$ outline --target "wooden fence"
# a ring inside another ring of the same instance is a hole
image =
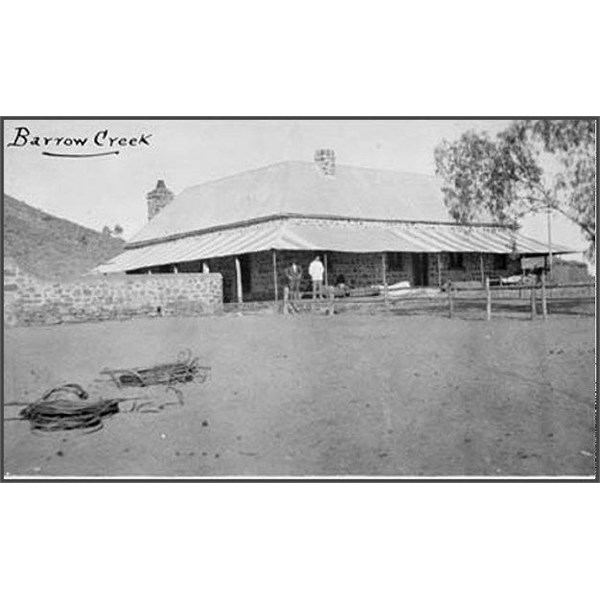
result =
[[[449,316],[452,317],[456,307],[457,302],[466,301],[472,303],[479,301],[485,304],[485,315],[487,320],[491,320],[494,313],[494,307],[521,306],[528,306],[530,318],[534,319],[539,315],[545,319],[551,311],[549,307],[555,307],[565,303],[572,305],[595,304],[595,281],[564,284],[547,284],[545,277],[542,273],[540,284],[534,285],[522,285],[491,287],[489,278],[486,278],[484,286],[477,288],[470,287],[462,289],[460,283],[448,285],[446,291],[448,299],[448,306]]]
[[[544,277],[538,285],[491,286],[488,278],[483,286],[478,282],[460,282],[446,285],[444,290],[428,288],[410,288],[397,295],[385,289],[377,296],[335,297],[330,287],[326,299],[318,300],[305,299],[295,303],[290,302],[288,290],[284,289],[283,310],[284,314],[297,312],[302,309],[320,307],[325,309],[328,314],[354,308],[384,309],[397,314],[426,311],[446,312],[450,319],[467,310],[481,312],[482,317],[488,320],[507,311],[525,313],[532,319],[539,317],[546,319],[549,314],[561,312],[567,307],[595,307],[595,281],[564,284],[547,284]]]

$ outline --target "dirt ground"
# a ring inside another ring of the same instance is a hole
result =
[[[228,314],[220,317],[152,319],[5,330],[4,402],[32,402],[51,386],[74,381],[88,388],[102,368],[150,365],[174,359],[186,347],[213,371],[207,383],[183,385],[184,406],[171,405],[155,413],[122,412],[106,420],[103,429],[94,433],[33,433],[27,421],[5,421],[4,468],[6,476],[516,476],[594,476],[594,329],[593,317],[553,316],[546,322],[499,318],[490,322],[440,316],[414,316],[342,314],[330,317],[314,314],[294,316]],[[169,392],[147,388],[138,392],[164,398]],[[5,406],[5,418],[17,416],[18,407]]]

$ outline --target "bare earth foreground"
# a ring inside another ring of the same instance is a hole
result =
[[[75,381],[88,388],[103,367],[145,366],[172,360],[186,347],[213,371],[207,383],[184,385],[184,406],[169,406],[155,413],[122,412],[106,420],[103,429],[94,433],[33,433],[26,421],[5,421],[4,464],[6,476],[455,476],[594,476],[594,319],[589,317],[553,316],[546,322],[509,319],[482,321],[429,316],[357,315],[284,317],[276,315],[239,316],[232,314],[219,317],[155,319],[5,330],[5,403],[33,401],[52,385]],[[17,416],[17,408],[6,406],[5,417]]]

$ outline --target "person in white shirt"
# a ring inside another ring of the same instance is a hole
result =
[[[324,298],[323,293],[323,286],[324,266],[321,260],[320,256],[316,256],[314,260],[310,263],[309,268],[309,274],[312,280],[312,290],[313,300],[315,299],[318,292],[320,300]]]

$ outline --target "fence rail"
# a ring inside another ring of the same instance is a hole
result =
[[[446,286],[448,313],[451,319],[455,311],[457,303],[468,303],[485,302],[486,319],[491,320],[496,305],[496,309],[511,306],[522,306],[528,302],[530,316],[533,320],[539,313],[545,320],[549,313],[548,309],[550,305],[579,303],[584,304],[595,303],[596,299],[595,288],[595,281],[563,284],[547,284],[543,273],[540,283],[536,285],[492,286],[488,277],[483,286],[452,284]],[[590,290],[589,294],[581,293],[586,289]]]
[[[447,310],[447,314],[452,319],[460,309],[482,310],[485,319],[490,320],[495,313],[509,311],[527,312],[533,320],[539,313],[545,319],[550,312],[559,312],[570,306],[583,306],[596,303],[595,281],[563,284],[547,284],[543,276],[539,285],[490,286],[488,278],[483,286],[479,282],[469,284],[459,283],[447,285],[444,290],[427,288],[409,288],[396,295],[390,289],[378,295],[335,297],[331,287],[327,293],[327,298],[313,300],[304,298],[298,302],[291,302],[288,289],[284,289],[283,312],[287,314],[303,307],[325,306],[329,314],[334,314],[334,307],[380,307],[396,311],[416,309],[424,309]]]

